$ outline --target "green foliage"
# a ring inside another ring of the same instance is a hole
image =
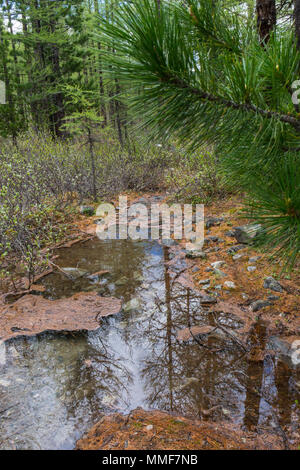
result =
[[[233,186],[225,183],[218,160],[213,150],[208,148],[202,148],[192,153],[186,153],[185,149],[179,147],[176,151],[176,160],[173,168],[169,169],[167,175],[167,181],[168,187],[174,191],[174,197],[179,201],[189,202],[195,204],[210,204],[214,201],[224,198],[236,190]]]
[[[252,191],[255,196],[249,203],[246,211],[246,215],[263,224],[264,230],[258,241],[259,244],[274,252],[274,256],[281,257],[285,263],[285,267],[292,267],[295,263],[297,255],[300,250],[300,172],[299,157],[294,154],[289,154],[284,157],[286,158],[275,161],[269,171],[267,178],[257,174],[257,180],[252,182]]]
[[[9,259],[17,255],[24,265],[29,278],[33,278],[34,270],[45,257],[43,250],[45,246],[55,244],[63,237],[70,211],[74,203],[88,201],[93,193],[93,181],[91,177],[90,160],[86,156],[84,136],[77,140],[54,141],[50,135],[28,133],[18,138],[18,149],[9,141],[1,141],[0,162],[1,167],[0,178],[0,267],[6,267]],[[97,194],[107,198],[115,194],[129,189],[138,191],[158,189],[163,180],[163,173],[172,163],[172,154],[154,145],[149,147],[146,152],[141,144],[136,143],[134,150],[122,148],[112,131],[99,129],[95,137],[94,149],[95,173],[96,177],[95,181]]]
[[[292,83],[299,78],[300,54],[296,47],[295,34],[291,29],[279,25],[266,46],[262,47],[254,24],[243,21],[234,7],[223,8],[222,2],[215,2],[211,0],[191,0],[187,2],[163,1],[159,10],[156,0],[136,0],[122,4],[115,13],[114,24],[107,20],[102,21],[101,40],[108,52],[102,54],[108,71],[128,88],[128,100],[132,115],[139,125],[151,130],[149,138],[166,139],[175,136],[187,144],[194,150],[205,144],[215,145],[226,177],[252,196],[257,208],[255,214],[264,226],[265,242],[272,247],[277,239],[275,254],[279,256],[289,256],[292,265],[299,253],[300,200],[294,196],[299,190],[298,180],[288,176],[279,184],[276,172],[285,167],[285,175],[292,175],[299,162],[300,134],[300,120],[297,107],[293,103],[291,97]],[[288,193],[289,206],[288,215],[278,218],[278,212],[288,210],[283,204]],[[271,197],[275,193],[279,201]],[[270,217],[278,223],[270,223]]]

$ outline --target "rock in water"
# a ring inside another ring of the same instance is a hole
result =
[[[6,344],[5,346],[4,342],[0,341],[0,367],[5,365],[6,363]]]
[[[122,304],[121,300],[113,297],[99,297],[96,291],[88,293],[83,292],[66,299],[50,300],[34,295],[27,295],[12,304],[3,306],[0,310],[0,334],[3,341],[19,336],[33,336],[46,331],[92,331],[99,328],[101,316],[102,317],[120,313]]]
[[[87,273],[87,272],[78,268],[67,267],[65,268],[61,268],[61,269],[66,275],[74,280],[75,280],[86,275]]]
[[[140,299],[136,298],[133,298],[123,306],[123,311],[125,312],[129,312],[134,310],[138,310],[141,306],[141,304]]]

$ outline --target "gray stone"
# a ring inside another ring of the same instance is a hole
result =
[[[273,305],[272,302],[265,300],[258,300],[254,302],[253,302],[250,307],[253,312],[256,312],[260,310],[265,307]]]
[[[221,239],[219,237],[215,236],[208,236],[210,237],[206,237],[213,242],[218,243]]]
[[[227,250],[227,251],[228,254],[232,254],[236,253],[241,250],[246,248],[245,247],[244,245],[236,245],[231,247]]]
[[[195,273],[199,271],[201,269],[199,267],[195,266],[192,270],[193,273]]]
[[[264,285],[263,283],[264,288],[269,289],[276,292],[283,292],[284,290],[280,283],[272,277],[267,277],[264,281]]]
[[[257,267],[255,266],[248,266],[247,269],[248,272],[252,272],[256,271]]]
[[[290,366],[295,367],[300,367],[300,336],[286,337],[280,337],[272,336],[269,340],[268,348],[274,350],[281,358],[285,362]]]
[[[9,386],[11,382],[7,381],[9,380],[4,379],[0,379],[0,386],[5,387],[5,388]]]
[[[228,288],[229,289],[235,289],[236,287],[235,283],[231,281],[225,281],[224,284],[224,286]]]
[[[88,273],[87,272],[78,268],[67,267],[65,268],[61,268],[61,269],[66,275],[74,280],[84,276]]]
[[[235,231],[231,230],[225,232],[225,236],[233,238],[235,237]]]
[[[201,285],[210,284],[210,279],[206,279],[204,280],[200,280],[198,283]]]
[[[124,276],[122,276],[122,277],[118,279],[115,283],[116,286],[120,286],[125,285],[128,283],[128,278]]]
[[[204,304],[213,304],[217,302],[217,299],[215,297],[207,295],[201,297],[201,303]]]
[[[211,263],[211,265],[214,269],[218,269],[226,264],[225,261],[221,260],[219,261],[218,261]]]
[[[235,227],[235,237],[238,243],[242,243],[247,244],[251,243],[261,230],[262,228],[263,227],[259,224],[253,225],[249,224],[251,225],[246,225],[238,227]]]
[[[192,259],[200,258],[201,259],[206,259],[207,257],[206,253],[205,253],[201,250],[197,250],[197,249],[195,250],[187,250],[186,253],[186,257]]]
[[[220,278],[225,277],[228,275],[222,271],[221,270],[216,268],[215,270],[214,268],[214,272],[217,278]]]
[[[249,260],[249,262],[254,263],[261,259],[261,256],[254,256],[256,257],[251,257]]]
[[[279,296],[271,295],[269,297],[268,295],[268,300],[273,301],[279,300],[281,298]]]
[[[162,239],[161,242],[162,245],[166,247],[171,247],[177,244],[178,242],[172,239]]]
[[[235,261],[236,261],[242,258],[243,256],[243,254],[235,254],[237,255],[233,255],[232,259]]]
[[[123,311],[125,312],[129,312],[134,310],[138,310],[141,306],[141,304],[140,299],[136,298],[133,298],[123,306]]]
[[[209,217],[208,217],[205,224],[207,229],[209,229],[211,227],[220,225],[224,220],[223,218]]]

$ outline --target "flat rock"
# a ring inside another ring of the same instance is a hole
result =
[[[247,269],[248,272],[252,272],[256,271],[257,267],[255,266],[248,266]]]
[[[287,364],[300,367],[300,336],[294,336],[282,337],[272,336],[269,341],[269,347],[277,353],[283,360],[287,360]]]
[[[236,286],[234,282],[230,281],[225,281],[224,284],[225,287],[229,289],[236,289]]]
[[[141,302],[139,298],[134,298],[129,301],[123,306],[123,311],[125,312],[129,312],[134,310],[138,310],[141,306]]]
[[[283,292],[284,290],[280,283],[272,277],[267,277],[264,281],[264,285],[263,283],[264,288],[269,289],[276,292]]]
[[[208,229],[214,226],[218,226],[225,220],[222,218],[212,217],[208,217],[206,220],[205,225],[207,229]]]
[[[251,224],[242,226],[238,227],[235,227],[235,235],[234,235],[238,243],[248,244],[251,243],[261,230],[262,228],[260,224]]]
[[[119,313],[121,309],[121,300],[111,297],[101,297],[95,292],[84,293],[84,292],[65,299],[51,300],[46,299],[41,296],[27,295],[10,305],[3,306],[0,310],[0,339],[4,341],[20,336],[33,336],[46,331],[92,331],[98,329],[100,324],[100,318]]]
[[[274,304],[270,301],[266,300],[258,300],[254,302],[253,302],[250,307],[253,312],[256,312],[268,306],[272,306]]]
[[[245,249],[245,245],[235,245],[231,247],[227,250],[228,255],[229,254],[233,254],[236,253],[241,250],[244,249]]]
[[[187,250],[186,253],[186,257],[192,259],[200,258],[201,259],[206,259],[207,257],[206,252],[205,254],[202,250],[196,249],[194,250]]]
[[[218,269],[225,265],[225,261],[221,260],[219,261],[218,261],[211,263],[211,265],[214,269]]]
[[[66,275],[74,280],[75,280],[86,275],[87,273],[86,271],[78,268],[68,267],[61,268],[61,269]]]
[[[217,302],[217,299],[215,297],[207,295],[203,295],[201,298],[201,304],[213,304]]]
[[[209,325],[205,325],[203,326],[194,326],[190,328],[186,328],[181,330],[177,333],[177,339],[180,341],[186,342],[192,339],[195,337],[203,335],[207,335],[211,333],[215,328],[215,327]]]

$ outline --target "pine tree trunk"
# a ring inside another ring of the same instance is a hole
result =
[[[260,39],[262,44],[266,44],[269,41],[271,32],[276,25],[276,7],[275,0],[257,0],[256,4],[257,20],[257,28],[259,33]]]
[[[99,41],[98,43],[99,59],[98,58],[99,70],[99,84],[100,100],[101,114],[103,117],[103,126],[101,127],[106,127],[107,125],[107,114],[105,102],[105,92],[104,88],[103,75],[101,57],[101,45]],[[95,14],[100,15],[99,5],[98,0],[94,0],[94,4]]]
[[[297,42],[297,46],[300,51],[300,0],[294,0],[294,11],[295,27]]]
[[[4,41],[4,29],[1,17],[0,19],[0,57],[2,64],[3,74],[5,86],[5,89],[7,97],[9,109],[9,116],[12,128],[12,132],[11,133],[13,142],[16,147],[17,145],[16,119],[15,112],[15,108],[12,91],[11,90],[11,83],[8,68],[8,51]]]

